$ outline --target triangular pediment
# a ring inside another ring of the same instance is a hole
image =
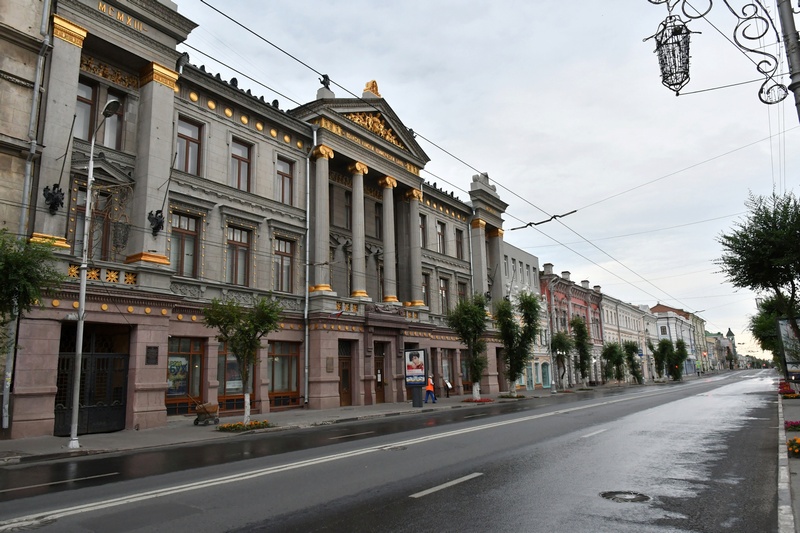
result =
[[[413,131],[405,126],[386,101],[382,98],[359,99],[355,98],[328,98],[316,100],[288,112],[299,119],[317,124],[338,134],[343,135],[344,131],[374,145],[379,146],[410,162],[419,167],[423,167],[430,159],[415,140]]]
[[[132,185],[134,182],[128,171],[124,170],[117,164],[107,158],[102,152],[94,156],[94,179],[100,178],[113,184],[126,185]],[[77,153],[71,162],[71,169],[73,174],[87,174],[89,159],[86,155]]]

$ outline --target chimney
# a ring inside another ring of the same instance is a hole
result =
[[[600,293],[601,293],[601,286],[599,285],[595,285],[593,288],[595,292]]]
[[[570,281],[570,272],[568,271],[562,271],[561,276],[565,281]]]
[[[545,263],[543,266],[544,271],[544,275],[552,275],[553,273],[553,264],[549,263]]]
[[[589,281],[587,280],[582,280],[581,283],[581,285],[583,288],[588,290],[589,288]]]

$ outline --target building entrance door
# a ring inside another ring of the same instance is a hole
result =
[[[352,378],[351,363],[351,357],[343,357],[339,356],[339,388],[340,406],[352,406],[352,389],[351,382]]]
[[[376,355],[374,359],[376,380],[376,396],[375,400],[377,404],[385,403],[385,385],[384,355]]]
[[[78,434],[101,433],[123,430],[125,426],[128,371],[129,330],[127,326],[102,325],[85,325],[83,351],[81,363],[80,404],[78,420]],[[76,330],[75,324],[65,324],[62,329],[57,375],[57,389],[55,403],[54,436],[70,436],[71,430]]]

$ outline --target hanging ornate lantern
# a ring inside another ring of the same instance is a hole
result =
[[[690,56],[689,52],[691,32],[678,15],[669,15],[659,26],[658,30],[653,37],[656,42],[655,52],[658,56],[659,64],[661,72],[662,84],[677,94],[690,80],[689,72]]]

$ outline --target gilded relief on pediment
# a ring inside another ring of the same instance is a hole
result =
[[[386,127],[386,124],[380,113],[372,113],[360,112],[358,113],[350,113],[345,115],[346,118],[400,148],[405,150],[406,148],[393,133],[391,129]]]

